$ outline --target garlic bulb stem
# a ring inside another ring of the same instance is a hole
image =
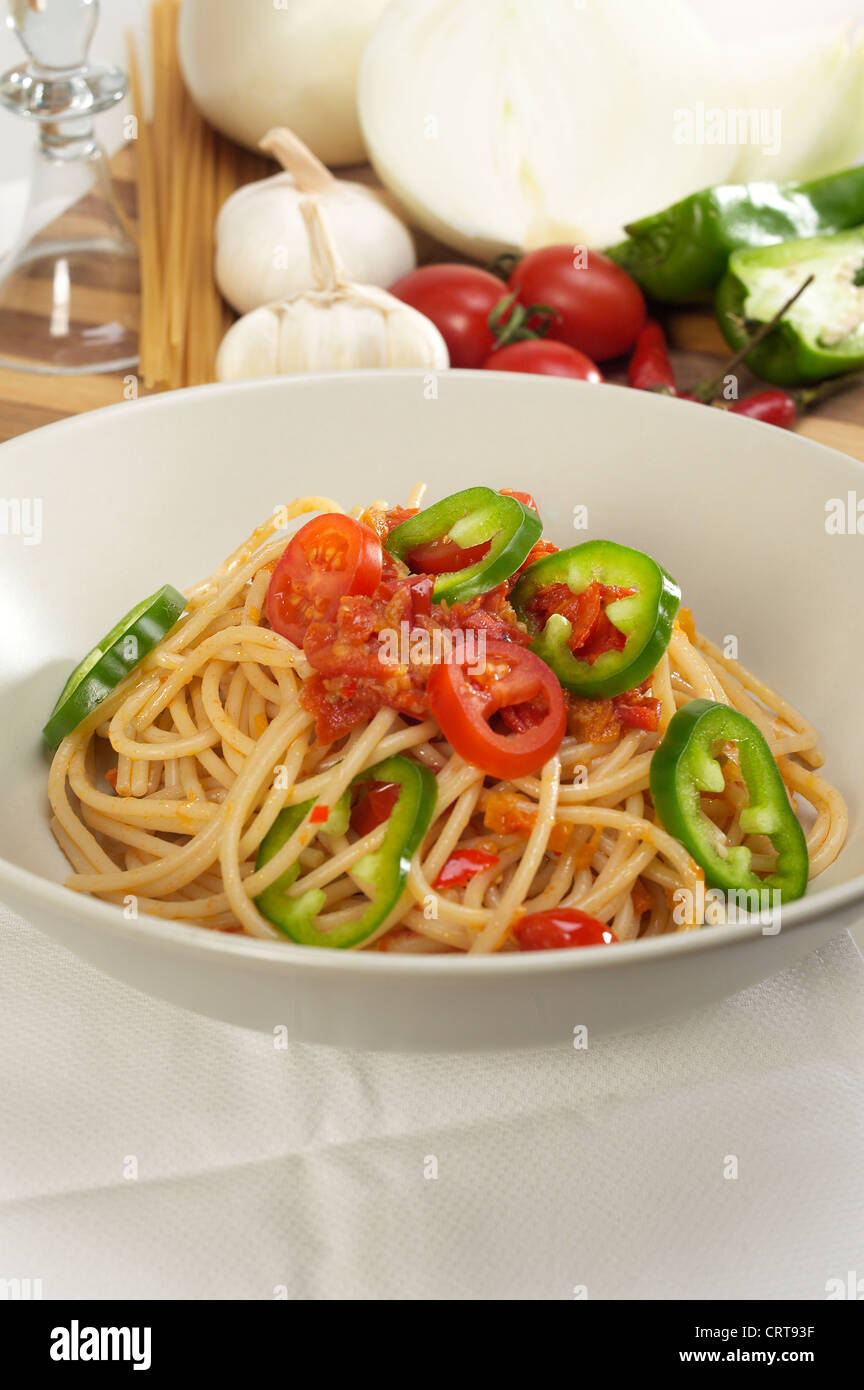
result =
[[[298,191],[311,194],[332,192],[337,181],[332,173],[292,131],[284,127],[277,127],[269,131],[259,142],[261,149],[274,156],[283,169],[291,175]]]
[[[300,202],[300,210],[309,240],[310,256],[313,277],[318,290],[332,292],[347,286],[348,282],[343,265],[339,257],[322,207],[316,200],[305,198]]]

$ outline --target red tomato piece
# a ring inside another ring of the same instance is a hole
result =
[[[390,293],[421,312],[437,326],[447,344],[451,366],[459,368],[481,368],[495,346],[495,338],[488,322],[490,314],[507,295],[507,288],[499,278],[487,271],[460,263],[443,263],[422,267],[403,277],[390,287]]]
[[[522,703],[505,707],[499,711],[499,716],[503,723],[514,733],[522,733],[541,724],[545,716],[544,712],[535,705],[530,703]]]
[[[413,619],[431,616],[434,579],[431,573],[420,573],[406,577],[394,568],[391,573],[384,576],[378,589],[376,597],[385,601],[393,599],[400,590],[407,590],[410,604],[410,614]]]
[[[562,342],[600,362],[623,354],[633,345],[644,323],[646,312],[644,296],[635,281],[610,259],[595,251],[575,256],[572,245],[558,245],[541,248],[526,255],[513,270],[508,283],[523,305],[544,304],[556,310],[548,331],[548,338]]]
[[[498,856],[479,849],[465,848],[453,852],[443,866],[432,886],[437,890],[465,886],[471,879],[500,863]]]
[[[417,574],[436,575],[460,570],[476,563],[485,556],[490,547],[491,541],[486,541],[471,547],[461,547],[453,541],[445,538],[440,538],[417,547],[409,552],[406,557],[409,568]]]
[[[617,715],[623,727],[636,728],[655,733],[659,729],[660,709],[660,700],[639,696],[635,700],[628,696],[616,698],[613,703]]]
[[[539,514],[539,510],[533,497],[530,493],[507,488],[499,489],[499,495],[512,497]]]
[[[561,686],[549,667],[525,647],[499,639],[486,639],[484,669],[474,672],[468,663],[445,662],[434,667],[429,676],[427,696],[430,709],[455,753],[493,777],[508,779],[535,773],[560,746],[566,727],[566,714]],[[542,715],[540,722],[508,735],[496,732],[488,722],[501,710],[526,704],[536,705]]]
[[[564,343],[541,339],[529,339],[504,346],[493,352],[483,365],[488,370],[506,371],[546,375],[576,379],[596,384],[603,382],[603,377],[596,365],[587,355]]]
[[[571,625],[568,647],[578,659],[591,664],[602,654],[610,650],[621,651],[626,644],[626,637],[609,619],[605,609],[610,603],[636,593],[636,589],[604,585],[594,580],[581,593],[574,593],[565,583],[550,584],[537,591],[530,603],[531,612],[540,623],[545,623],[554,612],[567,618]]]
[[[557,553],[559,548],[551,542],[541,538],[532,548],[523,564],[508,581],[508,586],[512,587],[520,575],[536,561],[548,555]]]
[[[399,798],[402,785],[398,783],[384,783],[372,781],[368,783],[365,790],[352,811],[350,822],[352,828],[362,838],[387,820],[391,814]]]
[[[524,916],[513,930],[522,951],[533,951],[617,943],[617,938],[610,928],[592,916],[575,908],[556,908]]]
[[[266,611],[271,627],[299,647],[311,622],[333,619],[343,595],[372,595],[381,579],[383,560],[382,545],[370,528],[347,516],[335,514],[323,514],[306,523],[290,540],[276,566],[267,592]]]

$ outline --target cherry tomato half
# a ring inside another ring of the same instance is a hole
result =
[[[491,542],[487,541],[471,547],[461,547],[450,539],[437,539],[416,547],[407,554],[406,561],[413,572],[425,575],[438,575],[465,568],[478,562],[489,550]]]
[[[437,326],[447,344],[451,366],[457,368],[481,368],[494,347],[495,338],[488,324],[489,313],[507,296],[507,288],[499,278],[485,270],[458,263],[445,263],[422,267],[406,275],[390,287],[390,293],[421,312]]]
[[[551,669],[528,649],[498,638],[486,640],[482,670],[472,669],[472,663],[445,662],[432,668],[428,683],[427,696],[430,710],[456,753],[491,776],[503,779],[524,776],[537,771],[559,747],[566,729],[566,714],[561,686]],[[496,732],[488,722],[501,710],[531,703],[541,716],[537,723],[520,718],[517,731],[509,734]]]
[[[527,915],[520,920],[513,930],[522,951],[531,951],[617,943],[617,938],[608,926],[592,916],[575,908],[558,908]]]
[[[633,279],[610,259],[595,251],[585,253],[585,265],[569,244],[541,248],[526,255],[513,270],[508,283],[523,305],[542,304],[554,308],[559,316],[551,321],[547,337],[563,342],[601,362],[626,352],[634,343],[644,323],[646,310],[642,291]]]
[[[267,592],[266,611],[271,627],[296,645],[301,647],[307,627],[314,621],[327,621],[335,616],[340,599],[347,595],[371,595],[382,578],[383,553],[380,541],[370,528],[347,516],[335,513],[321,515],[308,522],[292,537],[276,566]]]
[[[491,354],[484,363],[486,370],[520,372],[572,378],[594,383],[603,382],[603,376],[593,361],[583,353],[562,342],[554,342],[547,339],[529,339],[504,346]]]

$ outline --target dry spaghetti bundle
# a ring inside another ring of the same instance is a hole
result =
[[[215,354],[233,315],[221,299],[213,278],[214,224],[219,207],[236,188],[268,172],[268,160],[241,149],[219,134],[199,115],[188,94],[179,67],[176,32],[181,0],[150,0],[150,44],[152,73],[152,112],[148,115],[136,41],[130,34],[127,41],[132,100],[137,122],[138,201],[141,285],[140,366],[147,388],[189,386],[215,380]]]
[[[435,807],[398,903],[361,946],[415,952],[488,952],[515,949],[513,928],[526,913],[575,907],[609,926],[619,941],[686,929],[702,919],[679,920],[673,906],[682,888],[697,902],[704,877],[684,846],[659,824],[648,788],[652,755],[677,708],[702,697],[746,714],[764,734],[793,802],[812,807],[807,839],[811,877],[833,862],[846,836],[846,811],[840,795],[814,770],[821,764],[815,729],[789,704],[682,620],[650,681],[660,708],[660,730],[624,729],[614,741],[567,737],[538,774],[506,780],[489,776],[453,751],[433,717],[410,718],[384,706],[342,739],[320,742],[302,693],[313,674],[304,651],[269,627],[262,615],[274,565],[287,545],[283,525],[308,512],[342,513],[331,499],[307,496],[260,526],[214,575],[189,591],[183,620],[63,743],[52,763],[49,788],[55,834],[73,869],[68,886],[161,918],[271,939],[281,935],[255,901],[292,870],[287,898],[320,903],[315,929],[326,935],[360,919],[375,892],[359,869],[385,840],[387,821],[368,831],[323,825],[314,808],[335,808],[363,772],[384,760],[403,755],[434,773]],[[437,884],[444,866],[461,850],[482,850],[490,866],[454,888]],[[261,865],[259,849],[286,807],[307,807],[276,853]],[[745,832],[733,817],[725,832],[731,844],[743,842]],[[760,865],[758,839],[752,863]]]

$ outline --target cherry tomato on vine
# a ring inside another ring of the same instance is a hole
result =
[[[319,516],[308,522],[291,538],[276,566],[267,592],[266,611],[271,627],[296,645],[302,646],[306,630],[313,621],[327,621],[335,616],[340,599],[347,595],[371,595],[381,580],[383,553],[380,541],[370,528],[347,516],[333,513]]]
[[[444,338],[450,355],[450,366],[457,368],[481,368],[497,341],[488,323],[489,315],[507,295],[507,287],[498,277],[482,269],[458,263],[445,263],[422,267],[406,275],[390,287],[390,293],[419,311],[436,325]]]
[[[493,352],[483,365],[488,370],[519,372],[564,377],[598,383],[603,382],[603,377],[595,363],[582,353],[564,343],[542,339],[530,339],[507,345]]]
[[[633,345],[645,321],[646,307],[641,289],[625,271],[599,252],[590,251],[578,256],[570,244],[546,247],[529,253],[520,260],[507,283],[523,305],[544,304],[558,311],[548,327],[548,338],[565,343],[599,362],[618,356]]]

